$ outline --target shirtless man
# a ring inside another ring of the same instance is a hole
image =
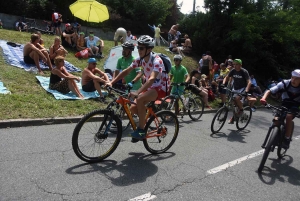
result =
[[[168,34],[168,41],[169,43],[174,40],[175,40],[175,37],[177,32],[179,28],[179,24],[175,24],[177,25],[173,25],[169,31]]]
[[[43,75],[44,74],[40,67],[39,60],[42,59],[48,65],[50,70],[52,70],[52,65],[47,50],[38,43],[39,41],[39,36],[36,34],[32,34],[31,36],[31,40],[29,43],[25,44],[23,51],[24,61],[27,64],[34,64],[37,66],[39,73],[39,74]]]
[[[88,92],[94,92],[96,89],[100,96],[99,101],[104,102],[105,102],[104,96],[102,94],[101,89],[101,85],[107,85],[111,86],[108,76],[103,72],[100,69],[96,68],[97,60],[94,58],[89,58],[88,61],[88,66],[83,70],[82,75],[82,87],[83,91]]]
[[[192,45],[191,40],[187,34],[184,35],[185,41],[184,43],[181,43],[182,46],[179,50],[183,52],[184,53],[190,53],[192,50]]]

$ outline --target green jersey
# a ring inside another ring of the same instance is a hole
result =
[[[181,65],[178,67],[177,68],[174,64],[174,66],[172,66],[170,73],[173,77],[172,79],[172,83],[181,83],[185,82],[185,78],[188,74],[188,72],[186,68],[185,67]],[[184,87],[185,86],[179,86],[179,91],[178,91],[180,95],[183,93]],[[171,94],[175,94],[176,90],[176,87],[173,86],[172,89]]]
[[[133,62],[134,58],[133,56],[128,57],[130,58],[126,58],[122,57],[118,59],[117,66],[116,68],[119,70],[124,70],[128,68],[131,64]],[[128,83],[132,81],[141,70],[140,68],[135,68],[124,78],[126,83]],[[137,89],[141,88],[141,80],[139,79],[138,81],[133,84],[133,86],[132,90],[139,90]]]

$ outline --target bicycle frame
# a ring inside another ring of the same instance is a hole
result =
[[[186,89],[183,90],[179,89],[180,84],[177,84],[175,85],[176,89],[175,93],[171,94],[170,95],[170,96],[175,97],[177,101],[180,100],[184,109],[186,110],[189,108],[186,108],[186,104],[185,106],[184,101],[180,94],[182,93],[182,95],[189,94],[187,95],[191,95],[191,92],[187,93],[186,92],[185,93]],[[174,87],[174,84],[173,85]]]
[[[112,89],[114,91],[124,95],[120,95],[116,102],[122,106],[124,110],[128,117],[133,129],[135,130],[137,129],[137,125],[135,123],[133,119],[133,117],[130,111],[128,104],[132,104],[136,105],[136,103],[124,97],[124,96],[128,95],[125,93],[120,91],[113,88],[109,88]],[[145,117],[145,121],[146,121],[152,116],[156,117],[155,118],[156,129],[158,126],[159,128],[159,122],[157,119],[157,117],[153,109],[154,106],[155,108],[154,102],[151,102],[146,105],[147,109],[147,112]],[[150,132],[147,133],[146,138],[154,137],[158,137],[164,135],[167,131],[163,129],[159,132],[157,131],[159,130],[154,130]],[[153,134],[155,133],[161,133],[159,134]]]

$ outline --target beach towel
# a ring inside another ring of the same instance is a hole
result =
[[[37,79],[40,83],[43,88],[48,92],[52,94],[55,98],[56,99],[60,100],[61,99],[79,99],[74,93],[70,92],[66,94],[63,94],[55,90],[53,90],[49,89],[49,87],[50,77],[36,76]],[[80,91],[85,98],[84,99],[96,98],[100,96],[99,95],[97,91],[93,92],[84,92],[82,89],[81,82],[76,82],[77,85]],[[107,95],[107,93],[106,91],[102,91],[103,96],[104,95]]]
[[[10,45],[7,44],[7,41],[1,40],[0,41],[0,45],[3,50],[3,53],[5,61],[9,64],[16,67],[22,68],[30,73],[31,69],[35,68],[37,67],[33,64],[26,64],[23,60],[23,51],[24,45],[18,45],[14,47]],[[81,70],[72,64],[67,61],[65,61],[65,66],[68,72],[81,72]],[[45,70],[50,68],[42,62],[40,60],[40,66],[42,70]]]
[[[12,93],[8,90],[7,90],[6,86],[5,88],[3,84],[0,80],[0,94],[10,94]]]

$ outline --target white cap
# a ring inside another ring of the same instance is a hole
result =
[[[296,70],[292,71],[292,73],[291,73],[293,77],[300,77],[300,69],[294,69]]]

